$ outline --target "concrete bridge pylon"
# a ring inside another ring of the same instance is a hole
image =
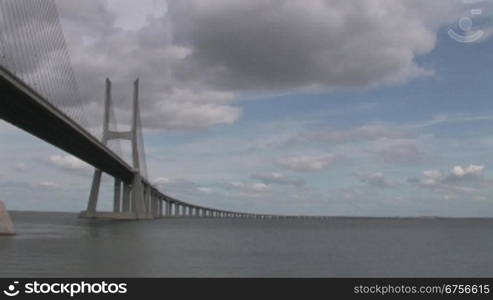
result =
[[[146,202],[146,197],[149,192],[147,188],[141,173],[141,167],[139,159],[140,150],[138,138],[139,122],[140,118],[139,113],[139,79],[135,80],[133,88],[132,121],[132,125],[130,131],[115,131],[110,129],[110,113],[112,105],[112,97],[111,93],[112,85],[111,81],[107,77],[105,87],[105,95],[102,144],[108,146],[108,141],[117,139],[130,141],[132,148],[132,160],[134,171],[133,181],[129,182],[125,182],[119,178],[114,178],[114,187],[113,208],[113,212],[97,212],[97,206],[102,174],[101,170],[95,169],[86,211],[81,211],[80,218],[87,218],[133,219],[147,219],[152,218],[155,214]]]

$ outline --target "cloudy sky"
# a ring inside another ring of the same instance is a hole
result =
[[[372,0],[368,1],[326,0],[182,0],[178,1],[150,0],[139,1],[123,0],[59,0],[57,4],[81,95],[87,104],[85,110],[95,127],[101,118],[105,77],[112,78],[116,113],[122,127],[128,125],[132,81],[139,76],[141,83],[141,105],[150,180],[171,195],[196,204],[251,212],[320,215],[381,216],[493,216],[493,87],[491,80],[493,61],[491,31],[492,2],[465,3],[453,0]],[[90,166],[3,122],[0,126],[0,196],[10,209],[79,211],[86,206],[92,171]],[[100,204],[102,210],[110,208],[111,181],[108,177]]]

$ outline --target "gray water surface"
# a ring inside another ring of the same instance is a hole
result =
[[[429,276],[452,277],[493,276],[493,219],[351,218],[333,218],[325,220],[182,219],[165,219],[150,221],[91,221],[78,219],[75,213],[11,212],[18,235],[11,237],[0,237],[0,277],[68,276],[77,277],[136,277],[147,276],[182,277],[226,276],[243,277],[310,277],[314,276],[333,277],[372,276],[399,277],[425,277]]]

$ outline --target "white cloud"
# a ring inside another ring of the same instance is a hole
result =
[[[159,186],[164,186],[171,183],[171,179],[170,179],[166,177],[159,177],[153,180],[153,184]]]
[[[415,140],[409,139],[390,139],[384,138],[376,143],[375,148],[376,148],[375,152],[382,161],[389,163],[414,163],[419,161],[423,159],[423,154]]]
[[[422,182],[425,185],[432,186],[441,183],[444,178],[444,175],[438,170],[427,170],[423,172],[424,178]]]
[[[484,166],[476,165],[470,165],[467,167],[455,166],[452,171],[452,175],[456,177],[472,176],[477,177],[481,177],[484,175],[484,171],[485,167]]]
[[[19,162],[15,164],[14,167],[15,170],[21,172],[25,172],[27,169],[27,167],[25,163],[23,162]]]
[[[419,76],[427,75],[431,72],[414,62],[415,57],[433,50],[436,43],[436,32],[439,27],[453,23],[463,11],[454,1],[444,0],[428,1],[424,0],[398,1],[374,0],[370,1],[278,0],[241,1],[237,0],[185,0],[170,2],[170,15],[175,26],[173,33],[177,41],[193,48],[193,52],[177,70],[183,76],[193,77],[192,71],[201,69],[200,80],[210,85],[228,89],[289,89],[319,86],[339,87],[371,85],[400,82]]]
[[[193,203],[195,201],[200,201],[208,195],[214,194],[215,190],[211,188],[198,184],[188,179],[182,178],[173,178],[161,176],[154,179],[152,182],[160,191],[166,194],[184,201],[189,201]]]
[[[146,121],[147,127],[154,128],[190,129],[205,128],[217,124],[232,124],[240,117],[241,111],[238,107],[230,106],[234,98],[233,93],[208,91],[200,92],[186,90],[173,90],[172,94],[163,94],[161,99],[157,100],[154,105],[154,109],[147,111],[143,117]]]
[[[485,181],[485,167],[481,165],[474,165],[472,164],[466,167],[463,167],[459,165],[453,167],[449,174],[445,174],[440,171],[435,169],[423,171],[423,178],[416,181],[424,186],[433,187],[452,187],[455,189],[460,189],[463,191],[470,190],[472,186],[484,183]]]
[[[375,173],[366,174],[360,173],[356,174],[356,175],[360,181],[369,185],[381,188],[385,188],[395,186],[395,184],[388,179],[383,173],[379,172],[375,172]]]
[[[269,188],[266,184],[262,183],[253,183],[251,187],[253,191],[258,192],[263,192],[268,190]]]
[[[331,162],[332,162],[336,159],[336,155],[329,153],[324,154],[310,155],[297,155],[285,157],[278,160],[277,163],[281,166],[288,169],[295,171],[303,171],[308,172],[315,171],[319,171],[327,168]]]
[[[223,91],[185,79],[178,78],[173,70],[177,64],[184,64],[183,60],[194,50],[174,43],[171,30],[174,28],[164,4],[155,6],[148,1],[137,4],[131,1],[112,1],[111,5],[97,0],[79,1],[67,0],[58,2],[66,36],[71,52],[74,69],[78,77],[81,94],[84,100],[90,103],[85,106],[91,126],[101,126],[101,101],[104,90],[104,78],[109,76],[113,83],[113,94],[114,104],[119,114],[119,122],[128,124],[130,120],[130,111],[131,85],[135,78],[140,77],[141,89],[140,106],[144,126],[149,128],[184,129],[201,129],[218,124],[231,124],[241,116],[241,109],[233,105],[234,95],[229,91]],[[199,74],[205,74],[200,70],[193,70]]]
[[[256,174],[252,175],[252,178],[260,181],[267,185],[271,184],[275,184],[293,186],[302,186],[306,184],[305,180],[295,178],[291,178],[287,176],[282,173],[276,172],[272,172],[274,173],[266,174]]]
[[[209,187],[198,187],[197,190],[205,194],[212,194],[214,191],[215,190]]]
[[[415,56],[434,50],[438,28],[455,21],[463,10],[451,1],[445,0],[427,1],[423,0],[403,1],[374,0],[369,2],[343,1],[261,0],[257,1],[223,0],[193,0],[173,1],[159,5],[146,0],[142,5],[127,1],[111,1],[110,5],[97,0],[78,1],[65,0],[58,3],[83,98],[99,104],[104,90],[103,80],[107,75],[115,80],[114,99],[130,99],[130,88],[115,85],[130,85],[135,77],[140,77],[142,86],[142,113],[145,127],[180,129],[200,129],[219,124],[231,124],[241,116],[241,109],[234,105],[233,100],[237,92],[267,89],[289,91],[300,89],[358,86],[367,86],[404,81],[419,76],[430,74],[430,70],[416,64]],[[371,138],[372,135],[393,134],[376,127],[361,128],[351,135]],[[100,124],[101,117],[96,105],[88,105],[87,109],[93,123]],[[128,115],[129,105],[117,102]]]
[[[43,181],[38,183],[35,185],[41,188],[50,189],[54,189],[59,187],[59,185],[53,182],[49,181]]]
[[[245,197],[258,197],[263,195],[270,190],[269,186],[263,183],[258,182],[250,183],[246,183],[235,181],[227,185],[226,188],[233,191],[234,192],[236,196]]]
[[[368,124],[363,126],[347,129],[333,129],[331,128],[309,132],[305,132],[287,141],[287,144],[300,143],[305,143],[308,141],[325,143],[336,144],[351,143],[360,141],[381,139],[385,138],[390,139],[396,139],[408,137],[411,134],[406,130],[399,128],[378,124]]]
[[[140,0],[139,5],[135,5],[135,0],[108,0],[107,2],[110,10],[116,13],[116,17],[115,26],[128,30],[136,30],[148,25],[149,17],[156,18],[163,17],[166,13],[167,10],[166,1],[146,0]]]
[[[445,182],[450,183],[475,183],[480,182],[484,180],[484,175],[485,167],[481,165],[472,165],[472,164],[467,167],[458,166],[454,166],[451,172],[444,180]]]
[[[75,157],[67,154],[61,155],[53,155],[48,158],[48,163],[62,170],[70,172],[82,174],[86,174],[90,169],[90,165]]]

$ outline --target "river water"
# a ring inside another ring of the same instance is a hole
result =
[[[11,212],[17,233],[14,237],[0,237],[0,277],[68,276],[73,277],[243,277],[364,277],[428,277],[432,276],[455,277],[493,276],[493,219],[392,218],[332,218],[324,220],[263,220],[241,219],[165,219],[150,221],[97,221],[81,220],[73,213]]]

